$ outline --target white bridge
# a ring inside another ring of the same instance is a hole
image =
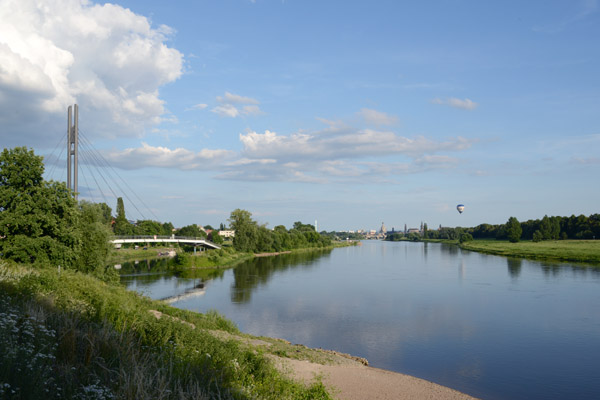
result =
[[[149,236],[116,236],[109,242],[117,245],[131,243],[170,243],[185,244],[213,249],[221,249],[218,245],[202,238],[187,237],[167,236],[151,235]]]

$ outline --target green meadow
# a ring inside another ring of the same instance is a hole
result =
[[[474,240],[459,244],[461,248],[485,253],[510,257],[520,257],[538,259],[575,262],[596,263],[600,264],[600,240],[552,240],[536,242],[530,241],[522,241],[515,243],[497,240]]]

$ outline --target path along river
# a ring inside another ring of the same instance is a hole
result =
[[[335,249],[327,252],[316,252],[261,258],[205,278],[183,278],[164,273],[155,274],[146,262],[123,268],[122,281],[130,288],[157,299],[180,295],[174,306],[200,312],[215,309],[237,324],[242,331],[250,334],[283,338],[295,343],[335,350],[367,358],[372,366],[416,376],[483,399],[600,399],[600,268],[515,259],[464,251],[455,246],[431,243],[365,241],[362,246]]]

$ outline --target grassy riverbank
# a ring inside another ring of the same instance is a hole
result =
[[[111,285],[81,273],[47,268],[40,269],[0,262],[0,398],[178,399],[183,398],[206,399],[212,398],[227,399],[331,399],[319,380],[305,387],[280,374],[268,356],[269,346],[254,346],[249,336],[241,334],[232,323],[215,313],[201,314],[177,309],[128,291],[118,285]],[[294,346],[279,341],[272,349],[277,355],[298,354]]]
[[[460,247],[469,250],[511,257],[520,257],[537,259],[591,263],[600,264],[600,240],[560,240],[535,242],[529,241],[523,241],[515,243],[511,243],[507,241],[489,240],[475,240],[460,244]]]
[[[198,251],[194,256],[190,253],[185,253],[181,248],[165,247],[149,247],[145,250],[142,248],[135,249],[131,248],[114,249],[110,255],[109,260],[109,264],[114,264],[137,260],[159,258],[160,254],[174,249],[182,258],[180,267],[183,269],[187,268],[206,269],[220,269],[233,267],[240,263],[250,260],[256,257],[274,256],[282,254],[301,253],[305,252],[329,250],[340,247],[354,246],[360,244],[360,242],[352,241],[343,241],[341,242],[334,242],[331,246],[321,247],[311,247],[295,249],[283,252],[265,253],[256,254],[239,252],[234,250],[232,246],[224,246],[220,249],[204,251]]]

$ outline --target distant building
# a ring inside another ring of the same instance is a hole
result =
[[[235,231],[233,230],[220,230],[218,234],[223,237],[227,238],[231,238],[235,237]]]
[[[381,235],[382,234],[386,234],[387,232],[387,230],[383,222],[382,223],[380,230]]]

